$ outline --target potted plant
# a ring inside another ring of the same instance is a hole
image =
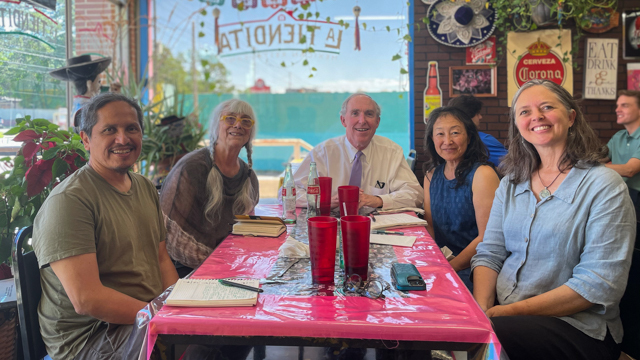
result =
[[[199,123],[197,114],[193,113],[183,116],[184,102],[184,96],[174,95],[144,109],[145,116],[144,121],[144,131],[141,154],[138,161],[138,169],[141,174],[150,178],[156,185],[160,185],[175,163],[183,156],[192,151],[202,147],[201,143],[206,133],[205,128]],[[166,105],[169,101],[174,99],[173,105]],[[153,112],[152,109],[160,108],[159,112]]]
[[[574,32],[572,48],[572,55],[576,57],[579,47],[579,42],[583,33],[583,28],[589,28],[591,15],[594,9],[616,9],[618,5],[618,0],[491,0],[491,6],[496,10],[496,29],[502,33],[498,38],[498,42],[502,45],[498,47],[498,58],[502,58],[506,47],[507,33],[513,31],[531,31],[536,30],[541,26],[552,26],[562,29],[565,24],[572,25]],[[574,62],[574,67],[577,67],[577,62]]]
[[[0,194],[2,201],[0,205],[0,264],[8,264],[10,256],[11,245],[17,229],[26,226],[31,225],[44,201],[54,187],[86,163],[87,157],[79,135],[64,130],[44,119],[32,119],[28,116],[18,120],[18,125],[7,131],[4,135],[16,135],[13,140],[23,144],[15,157],[7,157],[0,159],[12,168],[0,174]]]

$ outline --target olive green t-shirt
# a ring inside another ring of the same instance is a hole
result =
[[[34,223],[33,244],[41,271],[42,297],[38,308],[41,333],[51,359],[73,359],[102,321],[92,317],[77,314],[61,283],[50,267],[41,268],[50,263],[70,257],[90,253],[96,253],[100,279],[103,285],[142,301],[149,302],[163,291],[158,255],[160,242],[165,240],[166,232],[156,190],[150,181],[138,174],[129,173],[132,182],[131,189],[125,193],[119,192],[87,164],[57,186],[48,197],[37,215]]]

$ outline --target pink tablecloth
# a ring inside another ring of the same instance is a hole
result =
[[[209,335],[228,336],[263,336],[341,338],[386,340],[477,343],[486,344],[484,359],[499,359],[500,346],[488,320],[460,279],[450,266],[424,227],[403,228],[405,235],[416,235],[418,239],[412,248],[394,247],[398,261],[414,263],[427,283],[427,291],[412,292],[409,298],[388,297],[384,300],[373,300],[363,297],[323,296],[285,296],[260,294],[256,307],[204,308],[185,308],[164,306],[149,323],[147,349],[149,355],[159,334]],[[237,236],[229,236],[200,267],[191,278],[222,278],[235,276],[265,278],[278,257],[278,249],[285,239],[284,235],[278,238],[249,238]],[[260,215],[277,214],[277,207],[263,206],[255,211]]]

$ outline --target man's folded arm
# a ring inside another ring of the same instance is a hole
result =
[[[105,286],[100,281],[97,261],[95,252],[70,257],[50,263],[51,268],[62,284],[77,313],[83,315],[87,315],[106,322],[116,324],[133,324],[138,311],[148,304]]]

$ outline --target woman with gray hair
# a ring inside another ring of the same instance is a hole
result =
[[[619,359],[622,325],[618,307],[627,282],[636,230],[634,211],[625,183],[617,173],[599,163],[607,152],[587,122],[572,96],[562,87],[548,80],[532,80],[523,85],[513,98],[510,114],[510,150],[500,165],[505,175],[496,192],[483,240],[477,247],[471,262],[475,300],[491,319],[498,339],[511,360],[526,359]]]
[[[252,141],[256,134],[255,113],[250,104],[236,98],[220,103],[212,113],[210,125],[210,143],[208,147],[191,152],[181,159],[173,168],[163,183],[160,197],[161,207],[164,214],[168,232],[167,249],[177,268],[181,278],[203,262],[224,238],[231,232],[234,221],[234,215],[251,213],[259,199],[259,189],[257,177],[252,169]],[[243,146],[246,149],[248,164],[238,157]]]

